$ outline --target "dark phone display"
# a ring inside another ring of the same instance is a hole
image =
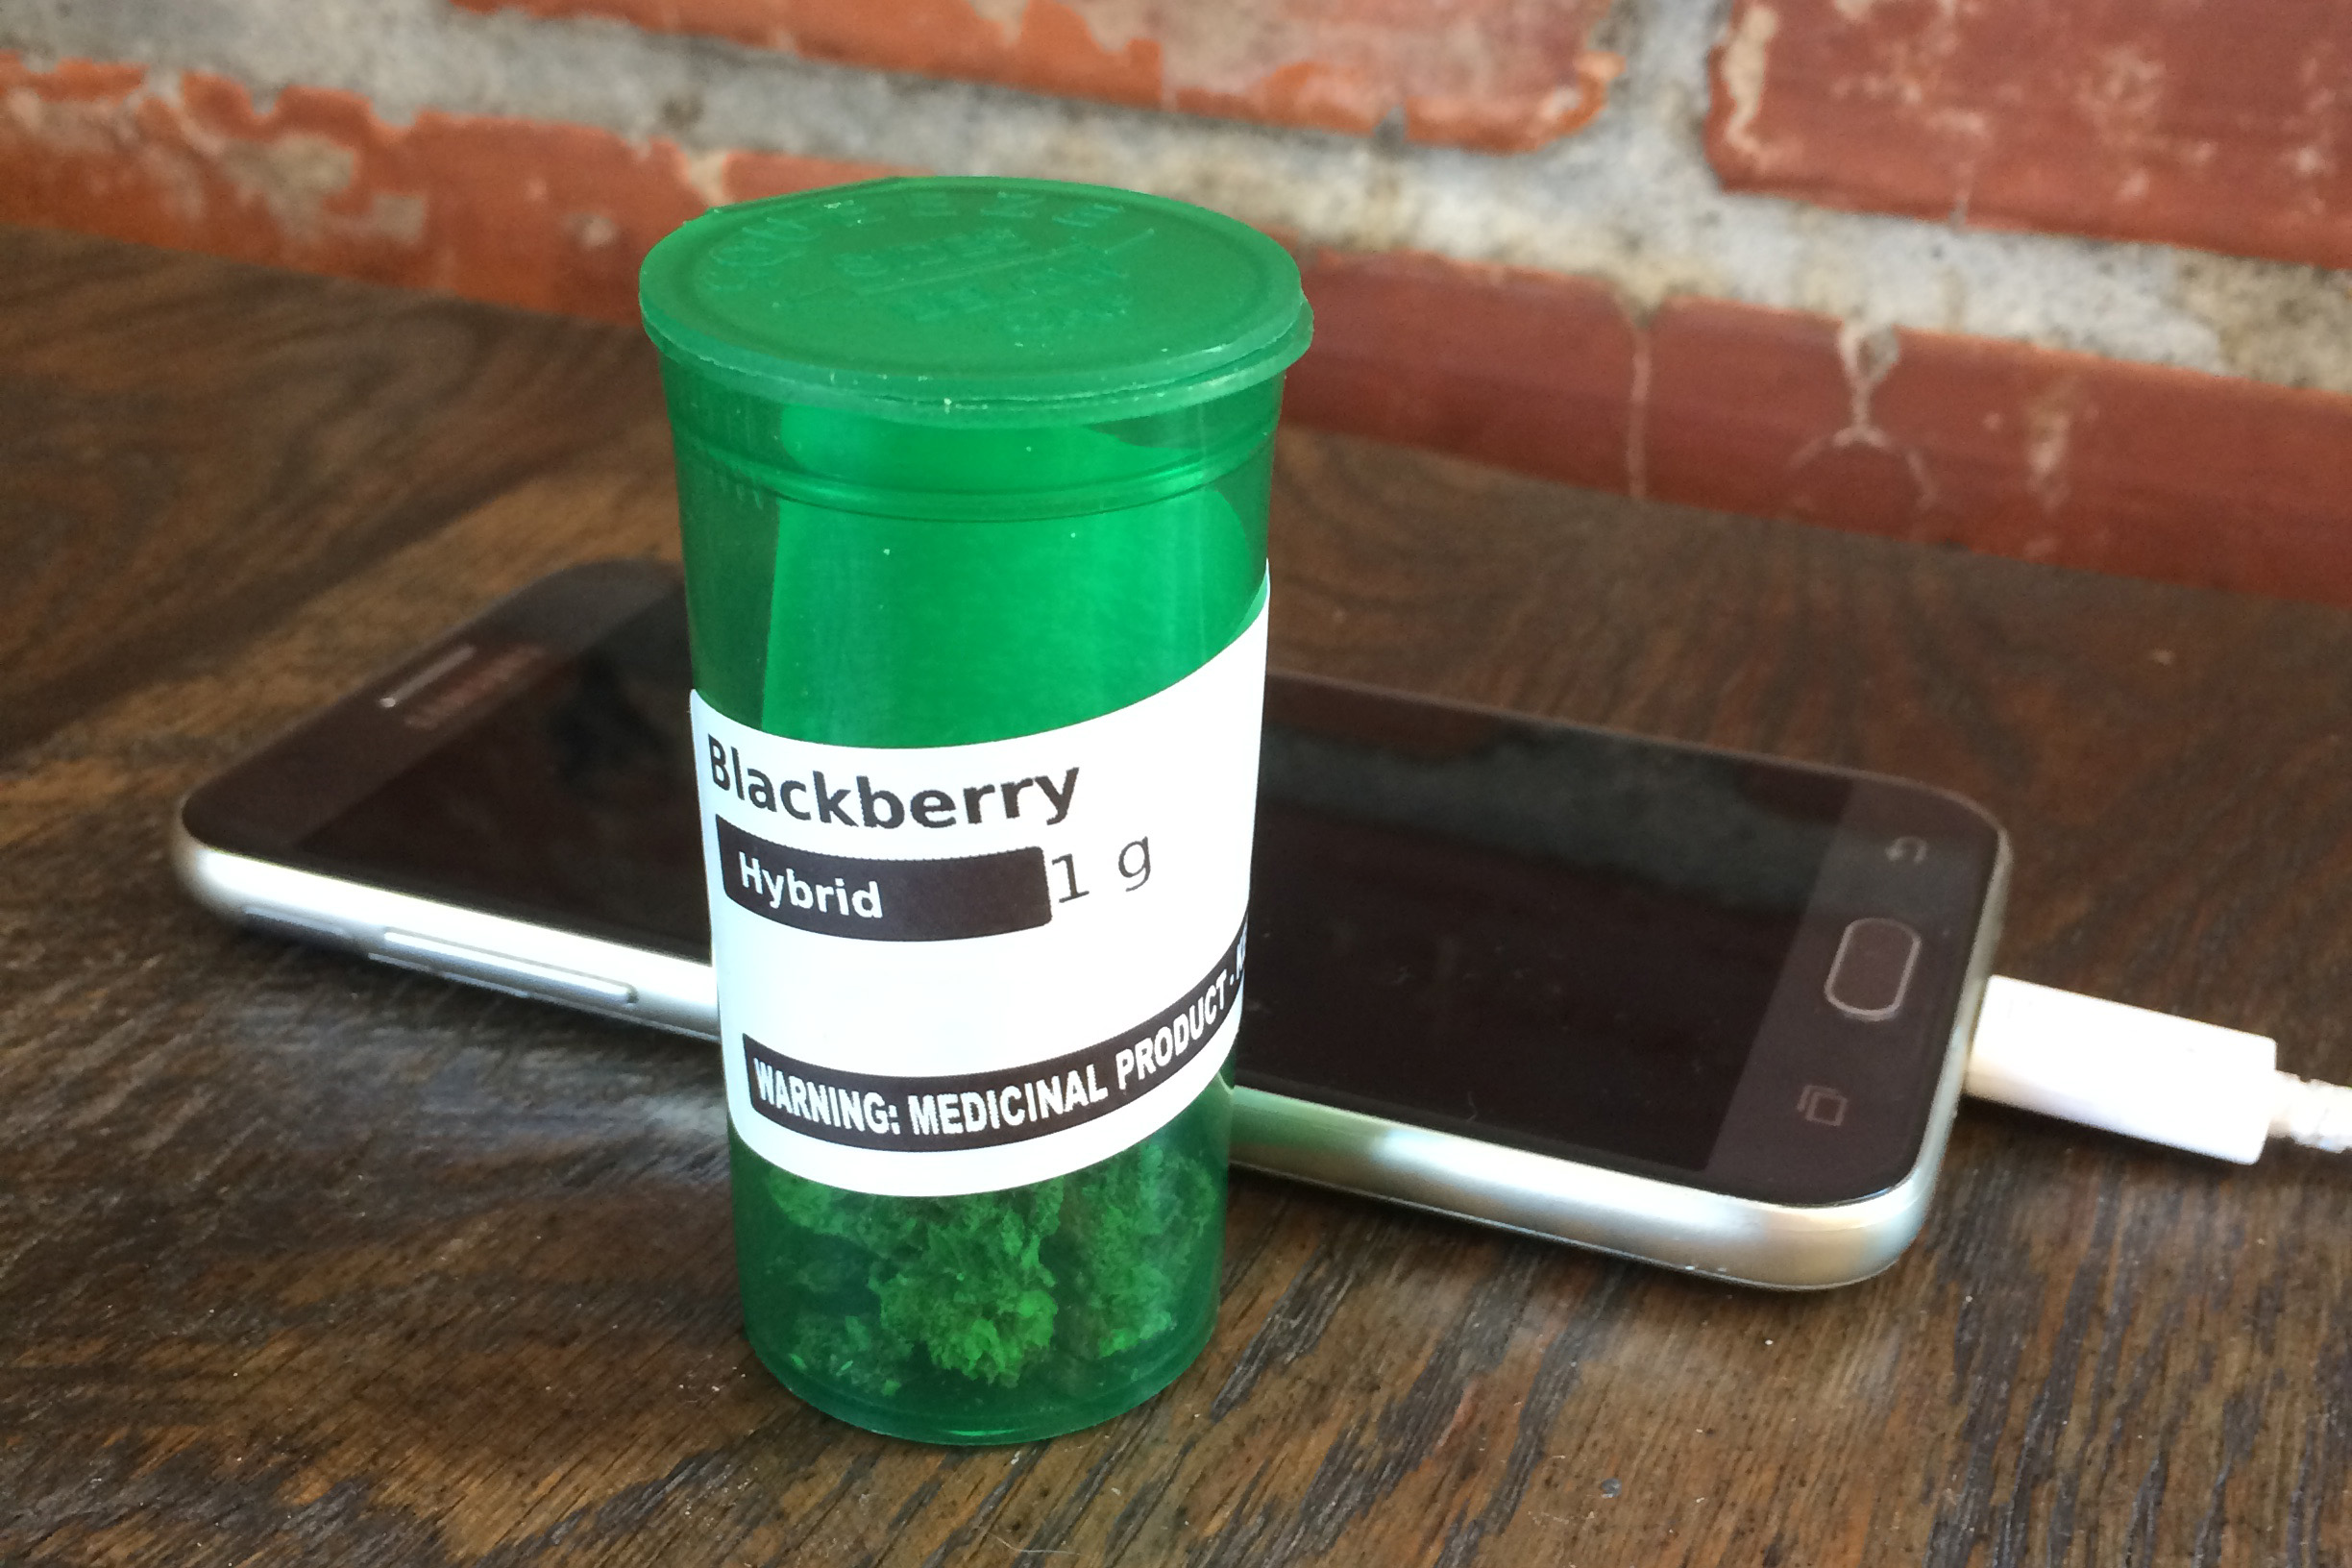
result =
[[[710,943],[686,695],[692,686],[682,603],[674,598],[640,613],[576,659],[556,662],[385,784],[299,841],[305,863],[376,884],[549,923],[704,961]]]
[[[1325,687],[1275,681],[1269,697],[1239,1072],[1246,1083],[1509,1143],[1694,1171],[1705,1166],[1851,788],[1827,775]],[[299,844],[300,859],[341,874],[699,958],[708,950],[686,699],[690,678],[681,601],[673,598],[640,614],[576,660],[559,663]]]
[[[1270,691],[1254,872],[1251,963],[1242,1038],[1243,1077],[1266,1090],[1312,1096],[1369,1113],[1551,1153],[1565,1144],[1690,1172],[1706,1166],[1850,789],[1845,780],[1553,726],[1531,725],[1347,691],[1276,684]]]

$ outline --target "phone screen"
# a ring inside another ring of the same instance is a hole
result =
[[[1277,675],[1269,682],[1239,1073],[1242,1083],[1418,1125],[1634,1170],[1706,1174],[1703,1185],[1801,1202],[1864,1191],[1908,1168],[1944,1045],[1930,1019],[1897,1035],[1831,1017],[1798,1020],[1837,1061],[1839,1091],[1880,1108],[1837,1172],[1788,1164],[1778,1127],[1824,1069],[1792,1054],[1788,998],[1801,992],[1818,1014],[1826,948],[1851,915],[1891,912],[1837,890],[1879,892],[1884,862],[1850,846],[1873,792],[1910,787]],[[282,856],[313,870],[698,959],[709,951],[687,703],[691,675],[682,598],[674,592],[637,608],[580,654],[548,656],[507,698],[415,745],[390,779],[300,831]],[[1918,1012],[1950,1017],[1998,833],[1967,808],[1948,802],[1960,849],[1938,838],[1929,895],[1896,911],[1926,938]]]
[[[295,858],[316,869],[434,898],[549,922],[689,958],[708,960],[709,931],[687,700],[692,679],[682,599],[673,596],[641,610],[578,655],[546,660],[502,701],[485,704],[393,777],[295,841]]]
[[[1244,1037],[1253,1080],[1283,1092],[1319,1085],[1319,1096],[1380,1115],[1413,1106],[1415,1121],[1545,1150],[1567,1144],[1695,1173],[1705,1167],[1784,969],[1852,788],[1845,777],[1335,688],[1277,684],[1268,690]]]

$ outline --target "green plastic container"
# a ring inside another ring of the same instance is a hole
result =
[[[766,735],[844,747],[901,748],[939,769],[962,747],[1061,730],[1163,695],[1243,638],[1264,608],[1266,495],[1282,373],[1305,349],[1311,326],[1294,264],[1279,246],[1244,225],[1187,205],[1113,189],[1017,180],[913,179],[848,186],[713,210],[656,245],[641,275],[644,320],[661,354],[675,441],[697,692],[713,712]],[[752,1150],[740,1093],[731,1087],[734,1207],[747,1335],[765,1364],[810,1404],[879,1433],[946,1443],[1017,1442],[1067,1432],[1122,1412],[1169,1384],[1200,1351],[1213,1327],[1221,1247],[1231,1066],[1155,1131],[1097,1163],[1027,1185],[920,1197],[857,1189],[795,1175]],[[728,946],[721,945],[722,1028],[729,1027]],[[821,967],[793,983],[827,985]]]

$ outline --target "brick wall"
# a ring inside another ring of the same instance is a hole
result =
[[[652,239],[705,204],[908,170],[1067,176],[1153,189],[1228,209],[1295,245],[1318,310],[1318,344],[1292,380],[1293,415],[1589,484],[2098,569],[2352,604],[2352,0],[2120,6],[2077,0],[19,0],[0,11],[0,216],[629,321],[635,264]]]

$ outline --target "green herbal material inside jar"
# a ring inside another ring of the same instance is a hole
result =
[[[777,735],[850,747],[938,747],[1031,734],[1107,714],[1174,685],[1234,641],[1261,610],[1265,577],[1265,502],[1282,370],[1304,347],[1308,326],[1294,268],[1277,245],[1227,219],[1150,197],[1034,182],[898,181],[718,210],[662,242],[645,265],[647,327],[662,349],[675,440],[697,689],[726,717]],[[1014,1442],[1077,1429],[1132,1408],[1184,1370],[1214,1327],[1227,1155],[1231,1066],[1160,1131],[1107,1160],[1058,1178],[999,1191],[918,1199],[845,1191],[784,1172],[732,1138],[734,1205],[747,1334],[765,1364],[811,1404],[875,1431],[941,1442]]]

